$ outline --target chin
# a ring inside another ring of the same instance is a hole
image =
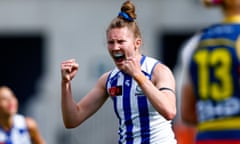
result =
[[[123,64],[121,64],[117,63],[119,64],[115,63],[116,67],[120,70],[123,70]]]
[[[12,110],[8,112],[10,115],[14,115],[18,112],[16,110]]]

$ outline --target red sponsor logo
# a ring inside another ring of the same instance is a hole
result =
[[[109,87],[109,92],[110,96],[115,97],[113,96],[118,96],[122,95],[122,86],[115,86],[110,88]]]

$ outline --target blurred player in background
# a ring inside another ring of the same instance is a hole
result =
[[[182,66],[184,71],[181,104],[181,114],[182,120],[186,123],[197,127],[196,144],[240,144],[240,85],[239,87],[240,63],[240,0],[202,0],[207,7],[217,6],[221,8],[224,16],[224,18],[222,22],[212,25],[204,29],[193,37],[187,45],[182,56],[183,62],[184,62]]]
[[[44,140],[41,135],[38,129],[37,124],[32,118],[26,117],[17,113],[18,109],[18,101],[12,90],[9,87],[5,86],[0,86],[0,144],[45,144]]]

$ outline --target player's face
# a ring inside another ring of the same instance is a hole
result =
[[[226,7],[231,8],[229,9],[238,8],[240,7],[240,0],[223,0]]]
[[[230,3],[239,5],[240,4],[240,0],[225,0],[225,2],[229,2]]]
[[[0,91],[0,115],[3,116],[10,116],[16,113],[17,111],[18,103],[16,98],[12,92],[13,91],[8,90],[10,89],[5,88],[1,88]]]
[[[128,57],[132,57],[136,55],[138,46],[136,44],[136,40],[137,40],[134,36],[132,31],[131,31],[126,27],[122,27],[124,28],[114,28],[109,30],[107,34],[108,49],[109,53],[113,59],[116,66],[117,66],[120,70],[123,65],[125,61]]]

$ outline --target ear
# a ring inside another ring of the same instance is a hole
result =
[[[136,38],[135,43],[135,48],[139,48],[142,44],[142,39],[140,38]]]

